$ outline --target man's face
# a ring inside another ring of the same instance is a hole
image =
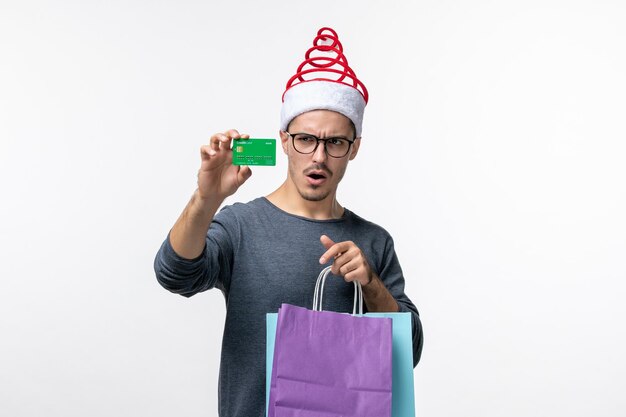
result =
[[[356,156],[360,143],[360,138],[357,138],[346,155],[341,158],[330,157],[324,150],[324,144],[320,141],[315,152],[308,154],[299,153],[294,149],[291,137],[281,131],[281,139],[283,150],[288,157],[289,171],[289,176],[301,197],[309,201],[321,201],[334,194],[345,172],[348,162]],[[354,139],[354,129],[350,120],[342,114],[327,110],[314,110],[302,114],[293,119],[287,129],[290,134],[306,133],[316,136],[321,139],[332,137],[337,138],[341,137],[351,141]]]

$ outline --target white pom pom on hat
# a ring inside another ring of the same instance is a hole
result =
[[[313,110],[331,110],[342,114],[350,119],[354,124],[357,137],[361,136],[364,110],[368,100],[368,91],[349,66],[336,32],[327,26],[319,29],[311,47],[305,54],[305,59],[298,68],[295,75],[288,81],[282,99],[280,130],[286,130],[291,121],[300,114]],[[331,44],[321,44],[330,40]]]

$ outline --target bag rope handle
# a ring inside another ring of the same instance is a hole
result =
[[[326,279],[331,270],[331,266],[328,266],[321,271],[316,282],[313,301],[313,311],[322,311],[323,301],[323,292]],[[354,298],[352,315],[363,315],[363,301],[362,288],[360,282],[356,281],[353,281],[354,287]]]

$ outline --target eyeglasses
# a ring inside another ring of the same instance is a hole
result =
[[[336,158],[342,158],[348,153],[351,145],[355,142],[342,137],[334,137],[321,139],[311,134],[305,133],[296,133],[292,134],[285,131],[285,133],[291,137],[294,149],[298,152],[304,154],[310,154],[315,152],[318,146],[320,141],[324,143],[324,148],[327,155]]]

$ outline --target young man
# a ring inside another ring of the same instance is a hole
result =
[[[289,82],[283,98],[280,138],[289,166],[286,181],[272,193],[249,202],[230,205],[217,212],[225,198],[233,194],[251,175],[250,167],[233,166],[231,144],[233,139],[249,137],[234,130],[212,135],[209,145],[201,147],[201,167],[198,173],[198,188],[163,243],[156,257],[154,266],[158,281],[168,290],[186,296],[217,287],[225,295],[227,310],[223,339],[219,381],[219,416],[261,416],[265,415],[265,314],[276,311],[283,302],[310,308],[316,277],[326,264],[332,263],[332,273],[339,278],[327,282],[324,294],[324,310],[351,312],[354,292],[351,280],[361,282],[366,311],[407,312],[412,313],[414,365],[419,361],[422,345],[422,331],[417,309],[404,292],[404,278],[389,234],[379,226],[365,220],[340,205],[336,197],[337,189],[349,162],[357,156],[360,145],[363,112],[367,99],[367,91],[348,66],[335,32],[328,28],[321,28],[297,73]],[[312,72],[319,76],[320,67],[327,73],[340,74],[340,79],[318,78],[304,81],[303,76]],[[311,57],[312,52],[334,53],[337,57]],[[321,43],[331,39],[331,46]],[[328,70],[332,65],[342,70]]]

